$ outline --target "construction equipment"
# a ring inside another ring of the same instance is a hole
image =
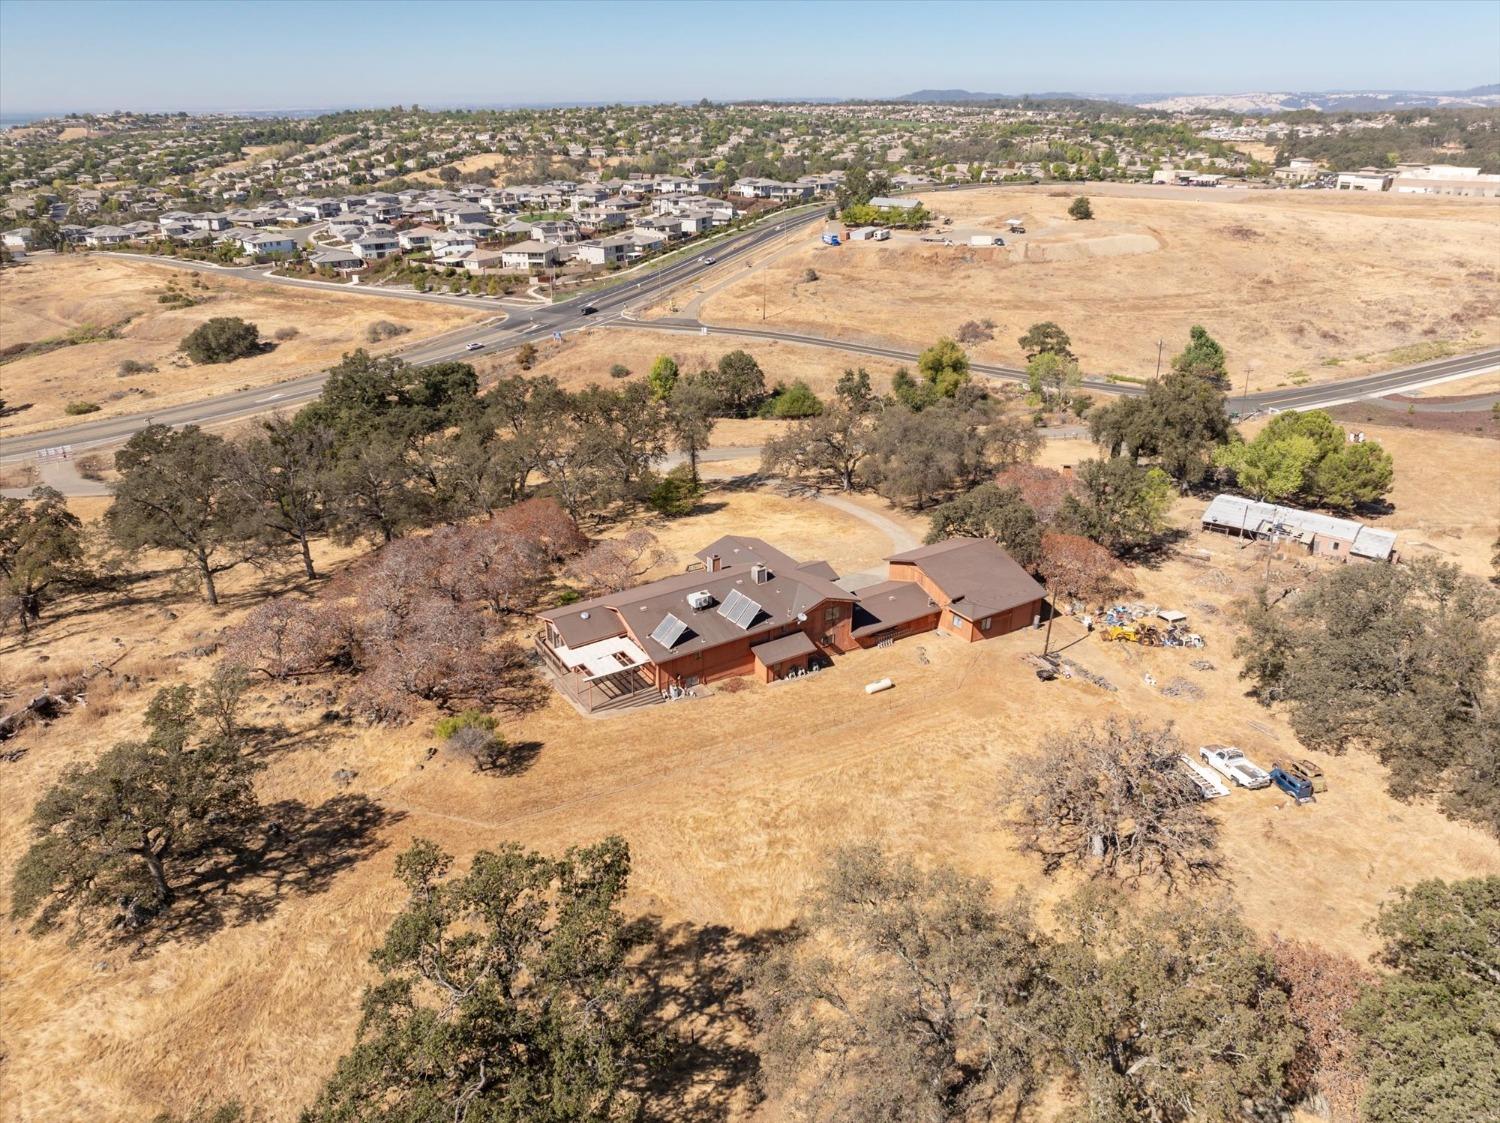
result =
[[[1161,634],[1155,627],[1134,622],[1127,624],[1107,624],[1101,631],[1101,639],[1108,642],[1117,641],[1131,642],[1146,646],[1158,646],[1161,642]]]

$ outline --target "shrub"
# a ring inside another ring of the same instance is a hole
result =
[[[366,337],[368,342],[375,343],[407,333],[411,330],[408,326],[394,323],[390,321],[382,320],[370,324],[366,330]]]
[[[84,478],[97,481],[102,480],[106,463],[103,457],[97,454],[89,454],[77,458],[75,463],[79,474]]]
[[[516,352],[516,359],[519,366],[524,370],[529,370],[536,361],[539,353],[537,347],[529,342],[522,345]]]
[[[136,375],[155,372],[157,368],[154,364],[131,359],[127,359],[120,362],[118,372],[118,377],[128,377]]]
[[[296,338],[300,333],[298,328],[294,326],[285,326],[276,330],[274,334],[274,339],[278,341],[287,341]]]
[[[982,321],[969,321],[960,326],[956,334],[956,338],[960,343],[971,344],[992,340],[993,336],[994,322],[990,320]]]
[[[609,368],[609,373],[612,378],[619,379],[623,379],[629,377],[631,373],[630,369],[622,363],[615,363]]]
[[[101,406],[97,403],[90,401],[76,401],[68,403],[65,407],[65,413],[70,416],[74,416],[92,413],[100,410]]]
[[[772,399],[769,412],[771,417],[783,419],[795,419],[816,416],[823,412],[823,404],[804,381],[797,380]]]
[[[478,728],[492,733],[498,726],[498,720],[492,715],[476,709],[466,709],[458,713],[446,716],[438,720],[434,727],[434,734],[439,740],[446,741],[453,737],[458,731],[468,728]]]
[[[1078,196],[1068,208],[1069,215],[1076,220],[1089,220],[1094,217],[1089,199],[1085,196]]]
[[[819,280],[819,276],[815,269],[807,268],[802,276],[805,283],[812,283]]]
[[[225,364],[257,353],[262,349],[257,326],[237,317],[215,317],[203,323],[181,341],[181,348],[193,362],[201,364]]]
[[[668,517],[681,517],[691,513],[702,494],[701,486],[693,477],[689,465],[683,464],[672,469],[652,490],[649,497],[649,503],[653,510]]]

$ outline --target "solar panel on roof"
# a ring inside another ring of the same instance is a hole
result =
[[[682,638],[688,629],[688,625],[671,613],[667,613],[658,624],[651,634],[652,640],[669,649]]]
[[[761,605],[737,590],[732,590],[726,597],[718,610],[719,614],[741,629],[747,629],[763,609]]]

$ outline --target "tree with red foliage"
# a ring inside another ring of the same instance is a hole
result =
[[[498,526],[508,533],[538,548],[542,557],[551,562],[559,562],[583,550],[588,544],[573,518],[553,498],[531,498],[515,504],[498,512],[490,522]]]
[[[357,635],[352,616],[343,602],[318,602],[282,597],[258,605],[228,634],[225,645],[225,662],[278,681],[352,666]]]
[[[401,619],[399,629],[368,636],[364,655],[369,664],[349,693],[350,706],[373,720],[411,720],[418,700],[504,706],[520,710],[531,709],[539,700],[536,680],[518,643],[494,640],[493,616],[476,612],[473,607],[430,598],[420,603],[419,611]]]
[[[1359,1107],[1367,1082],[1358,1059],[1360,1039],[1346,1018],[1375,976],[1352,960],[1301,941],[1289,941],[1273,936],[1271,948],[1276,974],[1288,994],[1291,1020],[1303,1033],[1303,1039],[1287,1072],[1288,1090],[1294,1100],[1302,1100],[1331,1123],[1357,1123],[1361,1117]]]
[[[1070,534],[1048,533],[1043,536],[1039,569],[1051,593],[1077,597],[1089,603],[1101,604],[1127,590],[1130,584],[1119,563],[1108,550],[1087,538]]]
[[[528,598],[558,558],[574,551],[584,542],[572,520],[552,501],[522,504],[489,521],[444,528],[430,535],[393,541],[368,562],[344,574],[316,603],[284,598],[256,608],[227,640],[229,659],[275,680],[342,669],[358,676],[348,698],[354,709],[375,720],[406,720],[414,715],[418,701],[496,705],[525,710],[540,702],[537,681],[520,645],[502,638],[500,617]]]
[[[1056,470],[1029,464],[1021,463],[1012,465],[998,474],[994,482],[1002,488],[1012,488],[1019,492],[1023,501],[1034,510],[1039,520],[1045,524],[1051,523],[1060,509],[1064,496],[1074,489],[1072,481]]]
[[[661,547],[654,535],[643,528],[637,528],[616,539],[602,540],[571,563],[567,570],[569,577],[583,584],[592,596],[627,589],[653,568],[669,560],[671,555]]]

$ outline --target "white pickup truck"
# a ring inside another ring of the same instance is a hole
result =
[[[1232,746],[1209,745],[1199,748],[1199,755],[1206,764],[1238,785],[1250,789],[1269,787],[1271,779],[1268,773],[1246,757],[1241,750]]]

